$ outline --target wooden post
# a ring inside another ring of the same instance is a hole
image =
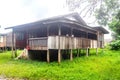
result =
[[[7,36],[5,36],[5,51],[7,51]]]
[[[90,48],[86,48],[86,55],[88,58],[88,49]]]
[[[49,63],[50,61],[50,51],[51,50],[47,49],[47,62]],[[47,37],[49,37],[49,26],[47,26]],[[48,49],[48,41],[47,43],[47,47]]]
[[[16,58],[17,57],[17,53],[16,44],[16,38],[15,33],[13,33],[14,39],[14,50],[15,48],[14,52],[15,50],[14,54]]]
[[[98,51],[99,43],[99,32],[97,30],[97,46],[96,51],[96,55],[98,55]]]
[[[104,43],[104,34],[102,34],[102,47],[103,49],[105,44]]]
[[[61,61],[61,51],[62,50],[58,49],[58,63],[62,62]]]
[[[27,46],[29,46],[29,36],[28,29],[26,33],[28,34],[26,34],[27,42]]]
[[[77,49],[77,57],[79,57],[79,49]]]
[[[96,55],[98,55],[98,48],[96,48]]]
[[[81,49],[79,49],[79,56],[81,56]]]
[[[88,56],[90,53],[90,48],[88,48]]]
[[[72,61],[73,60],[73,56],[72,49],[70,49],[70,60]]]
[[[58,26],[58,63],[62,62],[61,61],[61,55],[60,42],[60,38],[61,32],[61,28],[62,27]]]
[[[74,38],[73,32],[73,28],[71,28],[71,40],[70,44],[71,42],[70,46],[71,44],[70,55],[70,59],[72,62],[73,58],[73,50],[72,52],[73,46],[73,36]]]
[[[12,53],[11,58],[15,57],[14,56],[14,30],[12,33]]]
[[[49,49],[47,51],[47,61],[49,64],[50,60]]]

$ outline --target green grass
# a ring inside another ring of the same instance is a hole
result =
[[[17,60],[11,59],[11,55],[10,52],[2,53],[0,53],[0,75],[8,78],[17,79],[36,80],[120,80],[120,51],[112,51],[105,49],[104,50],[104,51],[99,50],[99,53],[96,57],[95,52],[95,50],[89,51],[93,54],[92,55],[88,57],[84,56],[78,57],[79,58],[74,58],[73,61],[65,60],[64,60],[59,64],[56,62],[52,62],[48,64],[49,63],[37,61],[25,60]]]

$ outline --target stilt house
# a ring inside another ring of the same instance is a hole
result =
[[[5,49],[6,45],[6,35],[4,34],[0,34],[0,49],[3,50]]]
[[[8,50],[12,48],[12,32],[8,32],[10,33],[0,34],[0,46],[1,50],[3,50],[8,49]]]
[[[34,22],[25,24],[12,27],[9,27],[13,29],[12,40],[13,38],[12,42],[14,46],[12,47],[17,48],[24,48],[27,46],[29,46],[29,51],[46,51],[46,59],[49,63],[50,59],[50,55],[53,54],[49,52],[52,50],[56,50],[57,52],[58,57],[57,58],[59,63],[61,60],[61,51],[64,50],[70,50],[70,58],[72,61],[72,50],[75,49],[79,49],[83,48],[87,50],[90,48],[102,48],[104,45],[104,34],[107,34],[108,32],[108,31],[101,27],[98,27],[94,28],[87,25],[82,19],[79,15],[78,13],[72,13],[70,14],[69,14],[61,16],[50,18]]]

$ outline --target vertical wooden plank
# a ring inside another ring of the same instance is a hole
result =
[[[104,34],[102,32],[102,48],[104,48]]]
[[[29,46],[29,33],[27,29],[26,34],[27,45],[25,46]]]
[[[79,56],[81,56],[81,49],[79,49]]]
[[[61,61],[61,51],[62,50],[58,49],[58,63],[62,62]]]
[[[12,53],[11,58],[15,57],[14,56],[14,30],[13,28],[12,35]]]
[[[60,41],[61,29],[60,25],[58,25],[58,46],[59,44],[58,53],[58,63],[62,62],[61,61],[61,52],[60,45]]]
[[[48,52],[50,52],[48,48],[48,44],[49,46],[48,41],[47,39],[47,61],[49,64],[50,60],[50,53]],[[49,35],[49,26],[47,26],[47,38]]]
[[[88,48],[86,48],[86,55],[88,58]]]
[[[74,60],[73,59],[73,56],[72,49],[70,49],[70,61]]]
[[[98,55],[98,51],[99,43],[99,32],[97,30],[97,46],[96,51],[96,55]]]
[[[90,48],[88,48],[88,56],[90,53]]]
[[[98,55],[98,48],[96,48],[96,55]]]
[[[71,28],[71,44],[70,55],[70,59],[72,62],[73,58],[73,51],[72,51],[74,47],[74,42],[73,44],[74,37],[73,32],[73,28]]]
[[[79,57],[79,49],[77,49],[77,57]]]
[[[17,57],[17,53],[16,44],[16,39],[15,32],[13,33],[14,39],[14,46],[15,52],[14,53],[15,57]]]
[[[49,49],[47,51],[47,62],[49,63],[50,62],[50,58]]]

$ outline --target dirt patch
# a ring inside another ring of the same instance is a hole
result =
[[[25,79],[15,78],[8,78],[0,75],[0,80],[27,80],[29,79]]]

